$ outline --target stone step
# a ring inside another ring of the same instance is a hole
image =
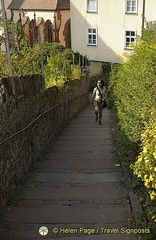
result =
[[[30,181],[45,182],[49,183],[53,182],[58,183],[88,183],[92,184],[105,183],[119,182],[124,179],[123,178],[122,173],[118,172],[113,172],[109,173],[96,173],[92,174],[78,173],[77,174],[73,173],[67,174],[69,173],[32,173],[29,175],[29,179]]]
[[[110,200],[118,200],[124,198],[126,198],[126,192],[123,186],[122,188],[121,186],[117,188],[116,186],[109,185],[104,188],[100,186],[95,187],[83,188],[75,188],[55,189],[56,188],[51,189],[51,187],[35,187],[27,188],[26,195],[25,193],[24,199],[47,200],[47,201],[54,200],[70,200],[70,201],[74,200],[76,201],[87,200],[90,202],[94,202],[90,200],[94,200],[99,203],[109,199]]]
[[[68,151],[62,152],[51,152],[50,148],[48,153],[48,151],[47,150],[44,156],[44,159],[62,160],[81,160],[86,160],[90,161],[91,159],[94,160],[103,160],[118,161],[117,158],[117,153],[113,151],[112,152],[108,151],[99,151],[95,150],[83,151],[74,151],[66,152]]]
[[[127,222],[128,218],[130,218],[130,213],[128,208],[126,207],[106,207],[102,209],[76,209],[68,207],[52,206],[49,208],[32,208],[16,207],[12,207],[9,212],[8,210],[7,216],[3,218],[6,221],[12,221],[24,223],[56,224],[60,223],[81,224],[89,223],[96,224],[94,223],[104,224],[106,223],[117,224],[120,222]]]
[[[87,170],[91,170],[94,172],[101,171],[105,172],[106,171],[112,172],[110,171],[121,171],[120,164],[115,161],[105,160],[98,160],[92,159],[88,161],[89,160],[79,160],[75,159],[69,160],[59,159],[61,160],[56,160],[50,159],[52,160],[47,160],[40,162],[40,163],[37,168],[37,171],[40,171],[45,172],[46,170],[50,172],[53,171],[60,169],[58,170],[68,170],[70,173],[70,170],[76,170],[77,172],[81,170],[83,170],[87,172]]]

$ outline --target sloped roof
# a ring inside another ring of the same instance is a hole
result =
[[[23,8],[25,10],[58,10],[65,9],[63,10],[70,9],[70,0],[12,0],[12,1],[8,8],[14,10],[19,10]]]

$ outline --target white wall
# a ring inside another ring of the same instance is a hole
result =
[[[137,30],[137,35],[141,35],[142,16],[143,0],[138,0],[138,14],[125,14],[126,4],[126,0],[98,0],[98,13],[86,13],[87,5],[87,0],[78,0],[80,1],[71,0],[71,21],[72,43],[72,50],[78,51],[82,54],[87,55],[91,59],[100,61],[113,62],[121,62],[120,56],[125,52],[130,53],[131,51],[125,49],[125,30]],[[98,27],[98,42],[97,46],[87,46],[86,41],[86,27]],[[147,22],[148,21],[156,20],[156,0],[146,0],[146,9],[145,14]]]

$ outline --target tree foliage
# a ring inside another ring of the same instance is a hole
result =
[[[44,69],[44,74],[46,82],[46,86],[49,87],[55,85],[59,87],[63,86],[64,82],[75,78],[79,78],[82,74],[79,59],[81,55],[77,52],[73,52],[71,49],[67,49],[63,46],[58,43],[40,43],[37,41],[34,47],[31,47],[30,44],[23,35],[23,31],[21,23],[14,23],[8,20],[8,29],[14,33],[14,38],[9,41],[13,74],[15,76],[19,75],[34,74],[42,74],[41,61],[41,53],[43,61]],[[0,51],[0,77],[7,77],[9,74],[8,64],[7,60],[7,56],[5,52]],[[4,43],[6,38],[2,35],[0,40],[0,44]],[[1,18],[0,20],[0,25],[2,25]]]

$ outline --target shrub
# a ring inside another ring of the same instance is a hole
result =
[[[7,55],[1,51],[0,52],[0,64],[1,62],[0,67],[0,78],[9,76],[9,71],[8,64],[7,60],[8,62],[7,57]]]
[[[131,167],[134,171],[134,175],[135,174],[144,181],[144,185],[151,190],[149,190],[151,200],[152,200],[156,199],[156,113],[154,108],[152,112],[151,110],[150,122],[146,123],[146,130],[142,133],[141,138],[142,142],[141,147],[142,145],[142,150],[137,160],[134,165],[131,165]]]
[[[81,74],[82,58],[86,63],[87,61],[86,57],[82,57],[78,52],[74,52],[70,49],[65,48],[64,46],[58,43],[49,43],[47,42],[40,44],[37,41],[35,45],[32,49],[29,43],[26,39],[20,22],[16,23],[12,22],[11,20],[7,20],[7,27],[9,31],[13,33],[18,41],[15,41],[15,39],[9,39],[12,67],[14,77],[18,75],[35,74],[42,74],[43,68],[40,66],[44,66],[44,73],[46,81],[46,86],[49,87],[53,85],[56,85],[60,87],[63,86],[64,82],[76,78],[80,78]],[[0,63],[1,61],[0,70],[0,77],[7,77],[9,74],[8,64],[7,57],[6,53],[0,52]],[[0,45],[5,42],[5,37],[3,33],[0,39]],[[4,25],[3,24],[2,17],[0,17],[0,26]],[[42,57],[42,63],[40,62]]]
[[[145,123],[148,122],[150,113],[152,107],[156,105],[156,96],[155,92],[156,86],[156,75],[155,77],[156,69],[156,57],[156,50],[155,35],[152,33],[149,37],[149,32],[146,37],[146,41],[140,40],[137,45],[134,49],[134,53],[127,57],[127,61],[120,65],[117,70],[115,68],[114,74],[112,73],[111,81],[109,91],[113,91],[112,95],[114,99],[114,103],[116,107],[121,128],[124,131],[131,141],[138,142],[140,141],[142,131],[145,129]]]
[[[48,58],[47,63],[45,66],[45,76],[46,86],[48,87],[56,85],[56,86],[61,87],[62,87],[65,82],[66,81],[78,78],[81,76],[81,71],[79,65],[72,65],[64,53],[55,53],[55,55],[52,55]]]
[[[33,48],[25,41],[23,44],[21,49],[17,51],[11,50],[11,58],[13,73],[14,76],[20,75],[33,74],[42,74],[41,67],[41,53],[43,54],[44,76],[45,74],[46,86],[49,87],[55,85],[59,86],[59,87],[63,86],[64,82],[69,80],[78,78],[81,76],[81,72],[80,65],[76,64],[73,64],[73,54],[74,52],[57,43],[45,43],[41,45],[37,43]],[[7,57],[6,53],[0,52],[0,62],[2,63],[0,66],[0,77],[4,77],[9,75]],[[76,59],[74,63],[77,63]]]
[[[112,66],[112,72],[109,87],[109,92],[113,106],[113,103],[117,114],[117,118],[121,131],[127,136],[129,140],[137,146],[140,146],[140,150],[138,156],[135,156],[136,162],[131,165],[133,172],[143,183],[146,188],[152,202],[148,203],[149,204],[154,205],[156,201],[156,107],[156,49],[156,31],[143,31],[143,38],[138,40],[137,44],[134,48],[133,53],[127,57],[125,62],[117,66]],[[156,215],[154,211],[149,216],[149,221],[156,222]]]

